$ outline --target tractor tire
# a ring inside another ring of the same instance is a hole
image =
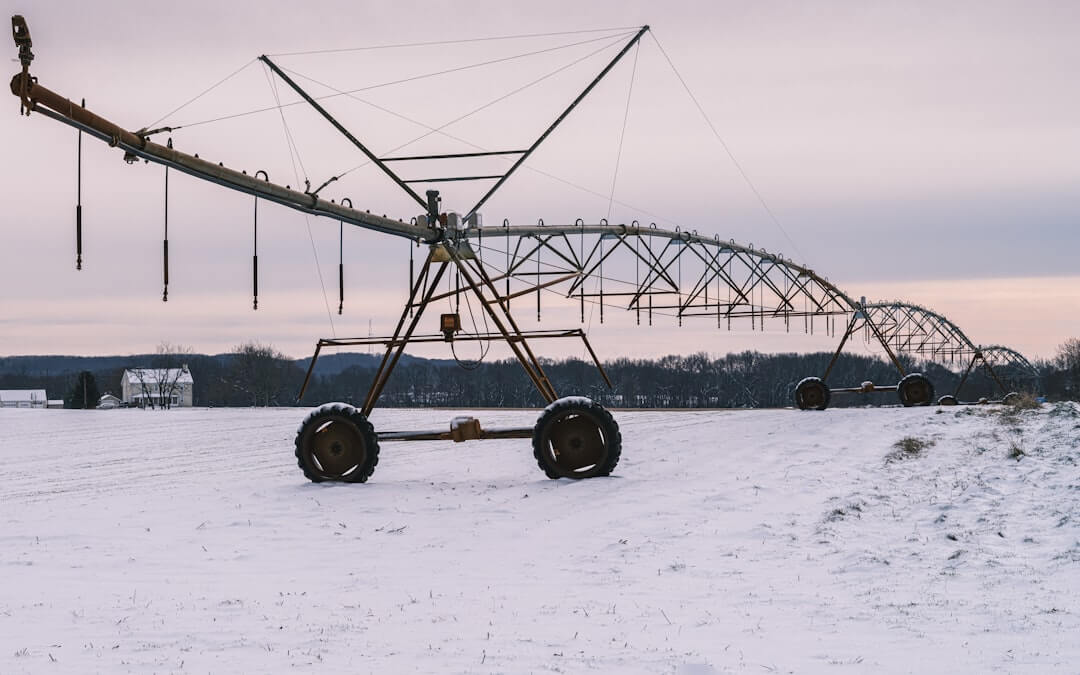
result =
[[[900,402],[906,407],[930,405],[934,398],[934,388],[930,380],[920,373],[911,373],[902,378],[897,386],[897,391]]]
[[[796,403],[800,410],[824,410],[828,407],[831,397],[831,391],[822,379],[817,377],[806,377],[798,383],[795,390],[795,397]]]
[[[954,406],[958,405],[958,401],[956,397],[952,395],[945,395],[940,397],[937,402],[939,406]]]
[[[370,422],[353,406],[343,403],[330,403],[319,407],[309,413],[298,428],[295,440],[295,456],[304,475],[312,482],[334,481],[356,483],[363,483],[371,476],[378,461],[379,450],[378,439]]]
[[[1008,405],[1013,405],[1018,402],[1020,398],[1020,394],[1014,391],[1006,394],[1002,399],[1002,403]]]
[[[583,479],[610,475],[621,457],[621,435],[618,425],[610,413],[599,404],[585,397],[565,397],[557,400],[545,408],[535,424],[532,440],[534,456],[541,470],[551,479],[565,478]]]

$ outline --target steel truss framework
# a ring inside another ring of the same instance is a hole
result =
[[[903,302],[865,304],[866,322],[874,324],[884,340],[896,352],[916,355],[941,363],[966,365],[963,375],[953,395],[957,396],[971,371],[979,364],[1005,394],[1012,389],[1009,385],[1028,384],[1039,378],[1039,371],[1025,357],[1014,350],[1000,345],[978,346],[953,322],[941,314],[922,306]]]
[[[365,417],[375,404],[406,343],[427,339],[414,333],[420,316],[432,300],[471,292],[500,330],[485,334],[444,333],[444,339],[501,339],[506,341],[546,401],[554,401],[555,393],[527,341],[530,335],[519,329],[510,313],[511,303],[527,302],[534,293],[538,319],[544,293],[556,292],[578,301],[583,324],[587,302],[595,304],[603,322],[605,306],[622,306],[650,325],[656,315],[715,321],[720,328],[736,320],[748,321],[755,331],[773,325],[837,335],[837,316],[843,331],[837,356],[852,335],[861,328],[884,349],[902,376],[905,372],[896,354],[913,354],[937,361],[982,363],[1003,387],[993,368],[999,364],[1035,371],[1021,355],[1004,347],[978,348],[956,325],[929,309],[904,303],[867,303],[855,300],[817,272],[777,254],[677,228],[672,230],[650,225],[575,222],[567,225],[534,225],[470,226],[477,211],[649,29],[643,27],[528,149],[481,154],[515,154],[519,157],[462,219],[441,212],[438,191],[428,190],[424,199],[389,167],[389,161],[465,158],[478,153],[416,157],[379,158],[264,55],[261,60],[426,211],[408,222],[379,216],[318,196],[323,187],[298,191],[269,182],[263,172],[238,171],[151,141],[149,131],[130,132],[43,86],[28,72],[33,56],[28,31],[21,17],[13,17],[13,33],[23,69],[11,81],[11,90],[20,100],[23,113],[37,112],[75,128],[122,150],[127,161],[141,159],[306,213],[430,245],[420,276],[412,280],[410,296],[393,337],[375,340],[387,350],[363,409]],[[448,268],[466,283],[449,294],[437,294],[435,285]],[[367,343],[359,340],[320,341],[319,347]],[[438,178],[438,180],[481,180],[492,176]],[[584,337],[584,331],[562,331],[558,336]],[[557,335],[533,333],[531,337],[552,337]]]
[[[605,306],[620,306],[651,325],[655,315],[716,321],[718,327],[730,327],[733,319],[749,320],[752,328],[764,331],[766,322],[810,333],[822,330],[835,337],[838,315],[843,333],[839,347],[822,380],[826,379],[848,339],[861,330],[867,342],[880,344],[902,377],[907,374],[897,355],[905,354],[965,369],[957,393],[975,365],[981,365],[1003,391],[1009,391],[1008,383],[1031,383],[1039,372],[1022,354],[1001,345],[979,347],[950,319],[926,307],[900,301],[871,303],[857,301],[811,269],[776,254],[691,232],[639,225],[586,224],[580,220],[573,225],[518,226],[505,223],[500,227],[470,228],[460,237],[468,239],[486,260],[486,264],[499,268],[507,297],[520,297],[534,291],[536,312],[541,315],[543,291],[561,290],[566,297],[578,299],[583,323],[587,302],[596,304],[603,322]]]
[[[639,320],[652,324],[654,316],[712,319],[720,326],[730,326],[732,319],[747,319],[755,329],[763,330],[767,320],[790,331],[793,321],[807,332],[832,329],[830,323],[821,319],[853,312],[858,306],[848,295],[807,267],[759,249],[690,232],[659,228],[654,224],[587,224],[580,220],[575,225],[526,226],[505,224],[501,227],[471,228],[456,235],[470,242],[487,265],[499,269],[508,292],[517,287],[522,294],[529,283],[536,292],[537,312],[541,306],[541,290],[550,287],[579,302],[583,322],[587,303],[596,304],[602,322],[604,307],[615,306],[634,312]]]

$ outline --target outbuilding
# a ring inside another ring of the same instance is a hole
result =
[[[122,403],[121,399],[107,392],[99,398],[97,409],[113,409],[122,407]]]
[[[48,401],[46,390],[42,389],[29,389],[27,390],[0,390],[0,408],[38,408],[45,409],[48,405]]]

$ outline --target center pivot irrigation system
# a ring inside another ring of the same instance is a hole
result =
[[[557,293],[578,303],[584,325],[587,303],[604,317],[605,306],[618,306],[635,314],[637,322],[652,325],[655,316],[716,321],[718,328],[747,320],[755,331],[771,326],[837,335],[837,317],[844,328],[837,352],[821,377],[804,378],[795,389],[796,403],[802,409],[825,409],[833,393],[897,391],[903,405],[927,405],[934,399],[933,385],[920,373],[906,373],[897,355],[904,353],[939,361],[968,361],[965,377],[980,362],[1006,393],[1000,370],[1038,374],[1022,355],[1003,347],[977,348],[960,329],[940,315],[912,304],[858,302],[814,271],[778,254],[676,228],[664,229],[652,224],[575,223],[484,226],[479,210],[650,29],[641,26],[537,139],[525,149],[414,156],[377,156],[268,56],[258,58],[417,204],[423,214],[404,222],[352,208],[350,199],[327,200],[318,195],[333,179],[314,190],[299,191],[271,182],[265,172],[237,171],[150,140],[164,129],[129,131],[39,84],[28,70],[34,57],[29,30],[21,15],[11,18],[22,67],[10,84],[26,115],[36,112],[80,130],[96,138],[120,149],[129,163],[146,160],[186,174],[293,209],[410,240],[427,250],[418,272],[411,265],[410,293],[391,337],[319,340],[300,393],[302,399],[322,348],[364,345],[382,345],[384,353],[362,407],[333,402],[314,409],[299,426],[294,447],[299,466],[311,481],[366,482],[377,464],[380,442],[395,441],[531,438],[536,461],[548,477],[584,478],[609,475],[620,458],[621,436],[616,421],[601,405],[585,397],[559,397],[531,345],[534,340],[571,337],[581,340],[607,385],[612,386],[583,329],[522,331],[511,310],[513,304],[541,316],[542,294]],[[455,418],[447,431],[375,432],[368,418],[408,344],[504,341],[548,405],[532,428],[484,429],[474,417]],[[897,385],[830,389],[825,383],[844,345],[860,330],[882,347],[902,377]],[[456,160],[490,156],[508,159],[508,170],[498,175],[452,175],[418,181],[404,179],[389,165],[424,160]],[[450,181],[495,181],[465,214],[443,211],[438,190],[415,191],[412,184]],[[453,302],[454,312],[440,314],[438,333],[417,333],[420,320],[435,301]],[[464,331],[459,311],[461,300],[477,303],[484,328]],[[78,260],[81,265],[82,206],[76,212]],[[168,283],[168,240],[164,244],[164,281]],[[257,258],[253,259],[255,292],[257,297]],[[941,403],[956,403],[955,395],[942,397]],[[445,278],[448,290],[438,290]]]

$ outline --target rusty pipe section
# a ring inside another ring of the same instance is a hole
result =
[[[11,93],[20,97],[28,114],[33,111],[74,127],[125,151],[128,161],[139,158],[176,169],[189,175],[241,192],[259,197],[305,213],[333,218],[356,226],[389,234],[426,241],[438,241],[443,231],[364,212],[319,198],[315,195],[291,189],[208,161],[153,142],[121,127],[39,84],[25,70],[16,74],[11,82]]]

